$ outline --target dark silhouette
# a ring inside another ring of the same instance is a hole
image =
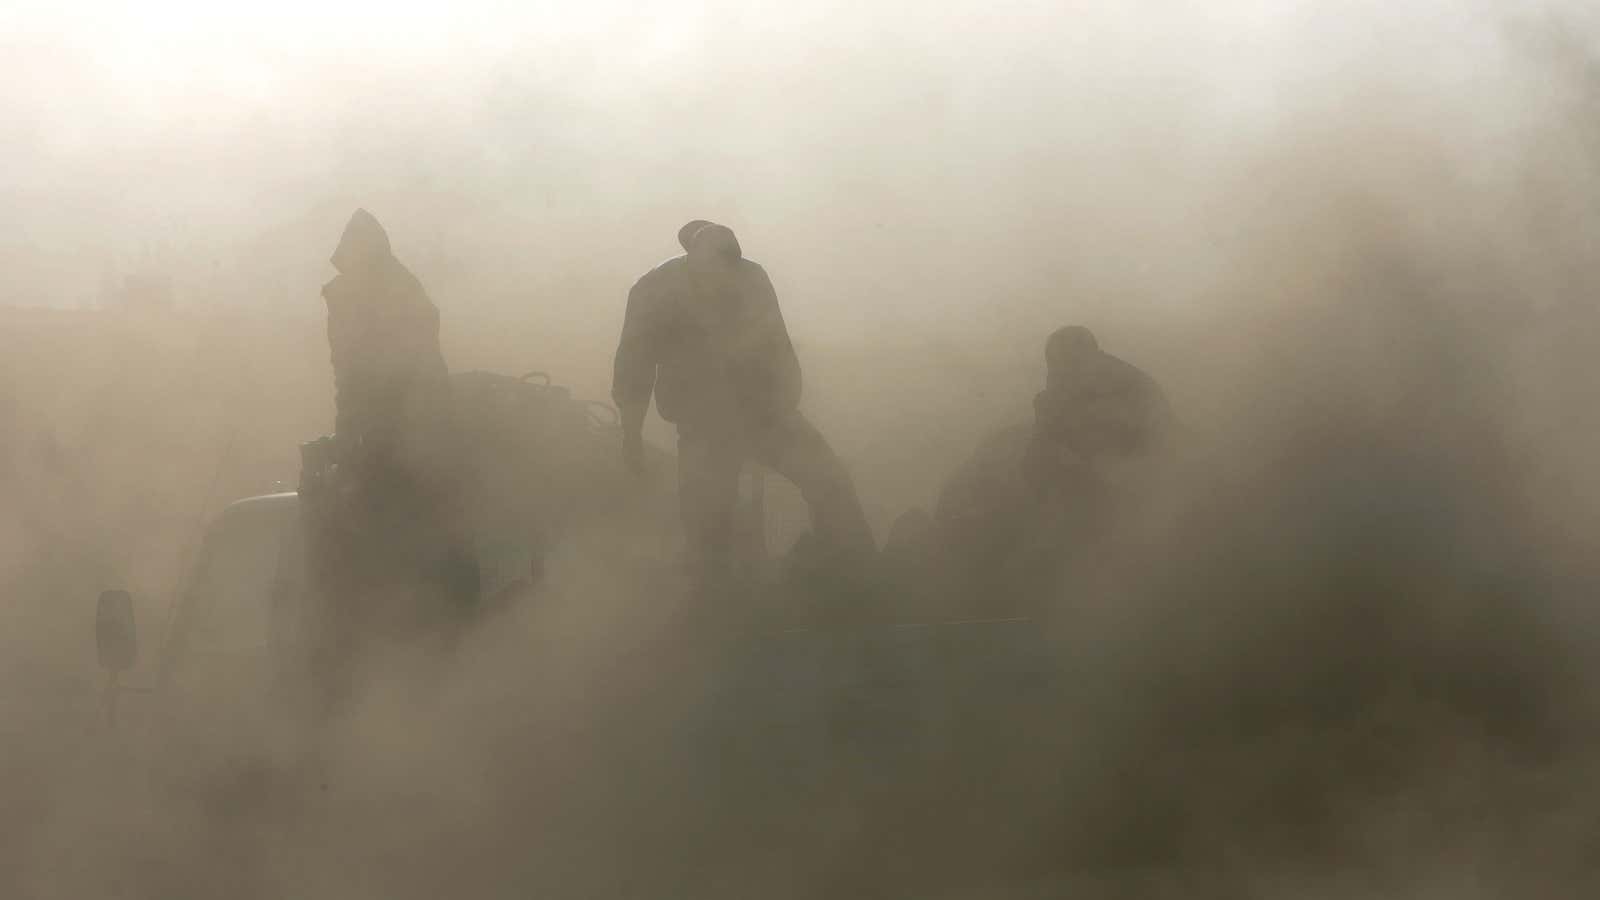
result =
[[[1172,414],[1165,394],[1153,378],[1133,365],[1102,350],[1091,331],[1081,326],[1066,326],[1050,334],[1045,346],[1047,373],[1045,388],[1034,398],[1035,421],[1024,464],[1024,474],[1033,489],[1047,491],[1061,483],[1063,476],[1093,463],[1147,458],[1166,449],[1172,430]]]
[[[679,230],[686,254],[669,260],[644,275],[632,288],[615,362],[613,396],[622,416],[625,456],[631,468],[640,468],[643,422],[653,395],[662,418],[678,426],[680,506],[692,566],[711,572],[726,567],[733,544],[738,475],[745,460],[759,461],[795,483],[809,505],[818,554],[827,559],[867,557],[874,550],[872,537],[850,477],[819,431],[800,413],[801,371],[770,280],[761,266],[745,258],[734,233],[724,226],[696,221]]]
[[[415,276],[393,256],[386,231],[370,213],[358,209],[350,220],[330,261],[340,273],[321,290],[328,308],[328,335],[335,381],[337,414],[335,432],[345,444],[375,441],[391,444],[408,439],[404,431],[434,417],[448,388],[446,367],[439,346],[439,314]]]
[[[331,665],[343,667],[355,646],[374,638],[411,638],[440,631],[440,626],[456,621],[477,598],[478,576],[462,505],[463,472],[450,400],[450,385],[438,341],[439,313],[414,275],[392,255],[386,232],[372,215],[360,209],[352,217],[331,260],[340,273],[323,288],[336,393],[336,426],[333,438],[307,445],[301,488],[312,573],[320,598]]]
[[[924,596],[937,612],[955,615],[1007,615],[1037,612],[1053,599],[1085,549],[1091,549],[1113,523],[1126,502],[1139,496],[1141,483],[1157,479],[1171,444],[1175,422],[1163,391],[1151,377],[1134,366],[1101,350],[1092,333],[1079,325],[1057,329],[1046,341],[1047,384],[1035,397],[1035,422],[1006,426],[990,432],[942,485],[931,516],[914,509],[898,520],[884,554],[892,575],[908,594]]]

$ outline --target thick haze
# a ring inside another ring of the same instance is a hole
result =
[[[1066,3],[599,3],[273,4],[247,14],[224,4],[13,4],[0,10],[0,633],[1,875],[35,896],[217,896],[438,896],[463,871],[488,895],[643,896],[638,879],[666,873],[686,896],[882,896],[880,877],[921,896],[1059,896],[999,890],[982,861],[1021,855],[1091,874],[1084,896],[1572,897],[1594,885],[1599,684],[1600,486],[1600,10],[1585,2]],[[121,771],[101,764],[90,618],[99,589],[132,589],[150,658],[198,526],[228,501],[296,477],[296,444],[331,427],[332,387],[319,291],[339,229],[357,205],[374,211],[441,310],[444,351],[453,370],[547,368],[583,398],[605,397],[626,291],[692,216],[727,222],[773,278],[807,375],[804,405],[848,464],[880,540],[896,514],[922,504],[989,430],[1030,418],[1047,332],[1076,321],[1163,383],[1184,426],[1184,461],[1148,517],[1066,596],[1058,647],[1074,683],[1058,719],[993,750],[996,773],[1019,747],[1062,748],[1027,797],[990,801],[1015,832],[972,818],[994,856],[973,855],[935,827],[960,818],[946,778],[905,803],[846,789],[761,830],[696,767],[740,672],[656,641],[673,609],[663,589],[591,543],[561,549],[546,602],[498,621],[432,694],[393,672],[335,740],[332,805],[265,811],[263,839],[231,771],[162,805],[113,804]],[[109,286],[138,271],[172,275],[178,311],[101,311]],[[933,832],[903,873],[879,836]],[[413,703],[433,703],[434,729],[415,729]],[[943,861],[972,880],[943,883]]]
[[[93,300],[106,266],[124,272],[149,252],[179,279],[182,303],[281,306],[313,314],[329,238],[353,205],[367,204],[395,231],[398,247],[451,316],[511,316],[609,331],[617,299],[636,272],[672,250],[671,229],[691,214],[720,218],[739,227],[752,254],[772,269],[802,339],[910,322],[924,329],[1055,322],[1066,307],[1108,302],[1164,313],[1190,310],[1207,289],[1236,214],[1264,201],[1249,166],[1289,126],[1372,102],[1425,111],[1426,122],[1338,121],[1328,139],[1353,126],[1412,128],[1438,138],[1447,159],[1493,191],[1516,183],[1528,132],[1567,121],[1559,86],[1533,70],[1509,30],[1549,24],[1540,12],[1485,3],[971,3],[930,10],[920,3],[611,3],[317,4],[289,2],[247,11],[231,4],[27,4],[0,13],[0,100],[6,301],[65,306]],[[1560,27],[1570,30],[1594,20],[1567,16]]]

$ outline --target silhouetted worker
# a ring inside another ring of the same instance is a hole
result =
[[[1051,333],[1046,343],[1047,376],[1045,389],[1034,398],[1035,422],[1024,465],[1025,476],[1037,488],[1052,485],[1060,472],[1094,462],[1139,460],[1166,450],[1173,422],[1166,396],[1154,379],[1136,367],[1100,349],[1092,332],[1081,326],[1068,326]]]
[[[717,573],[730,562],[739,474],[745,460],[759,461],[795,483],[808,503],[818,552],[826,559],[851,563],[873,553],[873,540],[850,477],[819,431],[800,413],[801,371],[771,283],[763,267],[744,258],[734,232],[723,226],[695,220],[680,230],[679,239],[687,251],[647,272],[631,289],[615,363],[613,397],[622,415],[625,458],[634,470],[642,466],[642,427],[653,393],[662,418],[678,426],[680,507],[691,563],[705,573]]]
[[[335,432],[346,446],[378,440],[387,443],[403,440],[407,427],[436,416],[448,392],[447,370],[439,345],[439,313],[414,275],[392,255],[387,233],[372,215],[361,208],[353,214],[330,261],[340,273],[321,290],[328,308],[328,335],[335,380],[337,418]]]
[[[462,506],[463,459],[456,449],[447,372],[439,345],[439,313],[414,275],[393,256],[386,232],[370,213],[358,209],[349,221],[331,261],[340,274],[323,287],[336,394],[336,435],[317,455],[316,471],[302,477],[302,505],[309,517],[310,554],[338,656],[350,650],[350,642],[376,636],[405,640],[440,631],[438,626],[454,623],[476,599],[479,577]]]

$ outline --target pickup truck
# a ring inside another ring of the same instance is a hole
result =
[[[255,705],[301,673],[304,639],[311,617],[298,494],[284,491],[231,502],[211,523],[158,648],[152,686],[161,707],[190,711]],[[1054,668],[1042,634],[1029,618],[881,623],[845,632],[791,626],[751,634],[744,693],[762,686],[780,696],[810,695],[809,705],[823,694],[856,691],[861,703],[893,702],[921,719],[946,717],[990,689],[1007,698],[1028,694],[1050,678]],[[114,709],[121,676],[137,659],[136,629],[127,592],[112,590],[100,596],[96,630],[101,663],[108,673],[108,709]],[[532,556],[526,547],[479,547],[485,596],[512,590],[527,577]]]
[[[719,691],[726,697],[722,717],[773,738],[757,742],[772,754],[815,764],[843,741],[938,755],[964,745],[983,746],[1013,729],[1023,742],[1029,716],[1050,702],[1059,667],[1036,623],[1025,618],[918,621],[913,614],[843,629],[753,622]],[[122,683],[139,656],[132,601],[124,590],[102,593],[96,627],[101,665],[107,671],[106,710],[114,718],[123,692],[152,693],[139,707],[192,736],[224,721],[229,753],[248,753],[270,738],[275,697],[293,696],[306,671],[304,650],[314,614],[308,589],[301,495],[282,491],[230,503],[207,527],[163,630],[148,676],[134,686]],[[498,486],[524,483],[517,468],[524,447],[549,445],[547,429],[518,430],[553,409],[571,424],[585,421],[566,397],[552,396],[548,384],[471,372],[469,397],[483,426],[479,447],[500,449],[478,461],[485,472],[500,469]],[[556,453],[580,475],[567,481],[592,484],[585,507],[598,510],[608,532],[627,525],[650,533],[675,531],[668,454],[652,451],[657,494],[641,505],[619,504],[613,487],[630,477],[620,471],[617,435],[602,422]],[[486,527],[476,547],[484,596],[514,595],[535,577],[544,547],[531,546],[516,528]],[[749,553],[765,557],[769,544],[780,551],[795,530],[799,499],[780,489],[769,493],[754,473],[742,486]],[[782,589],[758,591],[757,603],[789,601]],[[666,560],[634,559],[621,563],[655,569]],[[544,472],[535,482],[561,482]],[[642,583],[669,583],[647,574]]]
[[[155,693],[157,702],[139,704],[204,720],[211,700],[231,708],[248,707],[300,674],[314,614],[308,589],[304,520],[328,470],[330,438],[302,444],[301,490],[273,493],[232,501],[207,526],[162,624],[155,655],[137,683],[124,684],[138,663],[139,645],[132,598],[122,589],[102,593],[95,625],[101,662],[107,673],[105,708],[115,718],[123,693]],[[654,479],[642,490],[622,470],[614,412],[602,404],[581,402],[540,372],[513,377],[483,371],[451,375],[462,445],[472,472],[475,548],[483,598],[505,598],[527,587],[537,575],[545,553],[567,533],[599,520],[625,522],[631,528],[660,531],[672,498],[664,479]],[[656,448],[647,448],[653,469],[667,469],[671,457]]]

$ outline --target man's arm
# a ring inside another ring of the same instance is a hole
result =
[[[657,354],[653,313],[646,279],[641,278],[629,292],[623,327],[614,363],[613,400],[619,411],[623,433],[623,450],[626,463],[635,471],[643,466],[642,427],[649,409],[656,378]]]

